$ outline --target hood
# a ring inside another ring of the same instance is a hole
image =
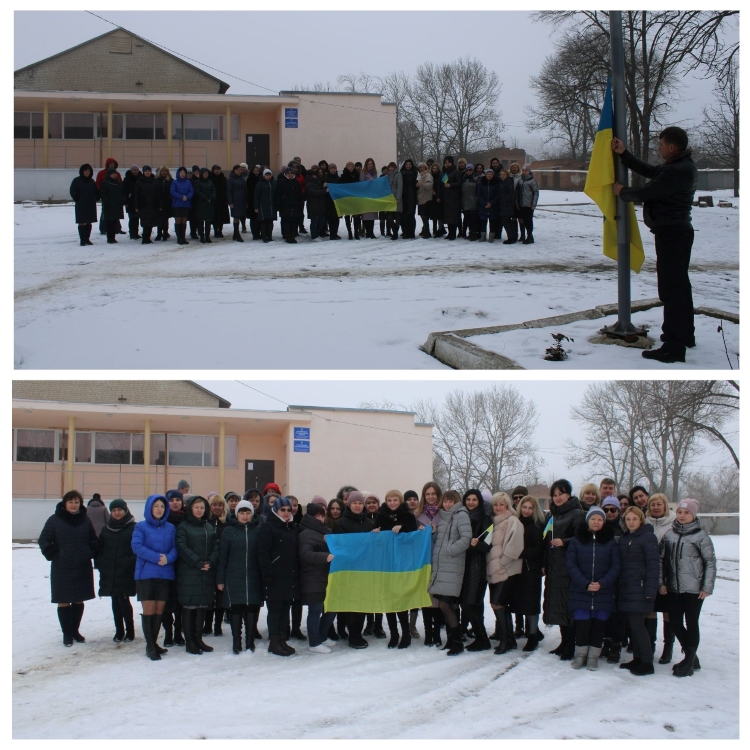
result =
[[[587,526],[583,524],[576,529],[575,535],[578,540],[585,544],[590,543],[594,537],[594,533]],[[609,525],[605,522],[603,528],[595,534],[597,542],[606,543],[614,538],[614,531],[611,525]]]
[[[100,499],[96,498],[92,498],[87,504],[88,507],[96,507],[103,506],[104,502]]]
[[[185,519],[187,522],[199,525],[206,523],[210,512],[209,502],[203,497],[199,495],[192,495],[188,501],[185,512]],[[192,511],[192,507],[196,501],[201,501],[204,503],[206,510],[203,517],[199,519],[195,518]]]
[[[118,161],[111,157],[106,160],[105,164],[105,168],[108,169],[112,168],[117,169],[119,166]]]
[[[151,525],[157,527],[167,521],[170,513],[169,503],[164,495],[158,494],[154,494],[147,498],[144,510],[144,519]],[[157,500],[162,500],[165,504],[165,515],[158,521],[152,516],[152,509],[153,503]]]
[[[189,179],[187,175],[189,175],[192,173],[184,166],[179,166],[175,172],[175,180],[180,181],[186,180]],[[179,174],[181,170],[185,170],[186,174],[186,178],[180,178]]]
[[[579,498],[573,495],[572,494],[567,502],[560,506],[555,505],[553,501],[550,500],[550,506],[549,511],[552,516],[555,517],[563,515],[571,511],[576,509],[580,510],[581,508]]]
[[[87,515],[86,507],[81,503],[80,508],[78,513],[72,514],[66,510],[65,503],[61,500],[56,506],[55,515],[67,523],[73,525],[78,525],[83,522]]]
[[[92,179],[93,175],[93,169],[90,164],[84,163],[79,169],[79,176],[84,179]],[[85,177],[83,174],[84,170],[89,169],[89,177]]]
[[[316,531],[324,535],[328,534],[332,531],[325,523],[320,521],[313,516],[309,515],[304,515],[299,524],[300,530],[304,529],[308,529]]]

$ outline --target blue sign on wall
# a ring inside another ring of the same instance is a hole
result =
[[[293,448],[294,452],[303,452],[310,453],[310,440],[294,440],[293,444]]]
[[[310,428],[304,427],[294,427],[294,440],[310,440]]]
[[[298,108],[284,108],[285,128],[298,128]]]
[[[285,118],[292,118],[297,119],[298,117],[298,108],[285,108]]]

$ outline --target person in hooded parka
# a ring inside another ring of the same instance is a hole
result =
[[[210,178],[216,190],[215,210],[213,222],[214,234],[214,238],[223,238],[223,225],[230,223],[231,220],[229,212],[227,194],[227,179],[222,170],[220,165],[216,164],[212,166]]]
[[[92,245],[90,238],[93,223],[97,221],[96,203],[98,198],[98,189],[93,176],[93,170],[90,164],[83,164],[79,170],[79,176],[73,179],[70,186],[70,194],[75,204],[75,220],[78,226],[80,246]]]
[[[151,235],[153,227],[160,225],[161,201],[161,187],[157,182],[149,165],[143,165],[142,174],[137,178],[134,189],[134,209],[140,221],[142,229],[142,244],[152,244]]]

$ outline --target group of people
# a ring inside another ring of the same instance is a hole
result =
[[[394,161],[378,170],[372,157],[363,163],[349,161],[340,173],[336,164],[323,160],[307,169],[297,156],[275,176],[269,166],[236,164],[227,177],[220,166],[178,168],[173,176],[169,168],[134,165],[121,177],[116,159],[109,158],[94,179],[92,165],[83,164],[70,186],[81,245],[91,245],[91,228],[97,221],[96,201],[101,200],[100,232],[106,235],[108,244],[115,244],[120,233],[151,245],[151,234],[156,229],[155,242],[170,239],[169,220],[173,218],[177,244],[189,244],[188,236],[210,244],[212,228],[214,238],[223,238],[223,225],[233,223],[233,241],[243,242],[249,220],[253,240],[272,241],[274,223],[279,217],[284,241],[294,244],[298,236],[309,234],[311,239],[339,240],[340,219],[327,186],[386,178],[397,205],[396,211],[366,213],[344,217],[349,240],[373,239],[376,220],[382,237],[416,239],[417,214],[422,222],[419,238],[442,237],[493,242],[506,234],[504,244],[533,243],[533,217],[540,193],[529,164],[511,163],[507,170],[493,157],[488,168],[446,155],[442,167],[432,159],[418,163],[406,158],[400,169]],[[127,211],[128,233],[121,227]],[[310,229],[305,228],[305,208]]]
[[[267,606],[268,652],[282,657],[296,653],[288,640],[308,641],[312,653],[329,653],[334,642],[344,639],[355,649],[367,648],[366,634],[386,639],[382,613],[326,612],[324,607],[331,555],[325,538],[330,534],[373,533],[431,533],[430,606],[421,608],[425,646],[443,646],[441,631],[445,625],[447,655],[492,649],[499,655],[518,648],[516,638],[526,638],[523,651],[534,651],[544,637],[539,628],[540,613],[546,625],[559,625],[561,638],[553,653],[577,668],[598,669],[600,657],[617,664],[625,646],[634,656],[619,666],[637,676],[653,674],[658,612],[663,614],[664,649],[659,663],[670,664],[675,636],[685,657],[672,668],[675,676],[691,676],[700,666],[697,655],[701,606],[713,590],[717,567],[712,542],[700,525],[698,500],[684,499],[671,511],[666,496],[638,486],[619,499],[612,479],[583,486],[578,499],[566,479],[552,483],[547,513],[523,485],[510,492],[443,491],[436,482],[426,482],[421,492],[389,490],[383,499],[347,485],[330,501],[316,494],[303,511],[297,497],[282,494],[277,484],[238,493],[191,495],[187,484],[146,500],[143,522],[136,523],[124,499],[112,500],[108,515],[100,498],[92,498],[87,508],[79,491],[67,492],[39,536],[40,550],[51,563],[51,589],[66,646],[85,641],[79,630],[85,601],[95,598],[91,560],[99,571],[99,596],[111,597],[116,644],[136,638],[131,596],[136,595],[142,606],[142,627],[148,658],[158,660],[175,644],[198,656],[214,649],[203,636],[223,636],[222,623],[229,620],[234,654],[256,649],[260,608]],[[390,633],[389,648],[405,649],[422,636],[417,629],[419,609],[384,613]],[[484,610],[487,600],[495,617],[495,633],[487,635]],[[301,631],[303,606],[307,606],[307,637]],[[162,647],[157,641],[162,625],[165,633]]]

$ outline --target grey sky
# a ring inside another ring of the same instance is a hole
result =
[[[432,399],[439,403],[453,390],[484,390],[497,380],[452,380],[273,380],[214,381],[200,380],[196,382],[230,401],[234,408],[242,408],[286,411],[286,404],[356,408],[363,402],[390,402],[407,405],[419,399]],[[540,454],[547,463],[539,472],[543,479],[567,477],[577,489],[591,478],[587,472],[578,467],[571,469],[566,465],[564,441],[567,437],[582,442],[583,432],[570,417],[570,408],[580,403],[587,387],[592,381],[570,380],[561,381],[513,380],[511,384],[525,397],[534,400],[540,418],[536,438]],[[727,463],[728,454],[723,450],[709,445],[691,469],[703,468]]]
[[[101,17],[196,61],[268,88],[260,88],[205,68],[230,85],[229,94],[270,94],[299,85],[329,82],[335,87],[338,74],[363,71],[378,76],[398,69],[410,74],[423,62],[445,63],[466,55],[480,59],[489,69],[496,71],[502,84],[500,101],[507,143],[516,137],[519,145],[532,153],[540,146],[540,134],[526,134],[524,107],[535,102],[527,78],[537,73],[545,57],[552,52],[555,38],[549,25],[533,23],[528,13],[515,11],[389,11],[375,12],[301,11],[94,11]],[[14,69],[20,68],[106,32],[113,26],[83,11],[17,11],[14,15]],[[689,125],[700,117],[701,108],[711,101],[711,81],[687,77],[670,119],[671,124]]]

